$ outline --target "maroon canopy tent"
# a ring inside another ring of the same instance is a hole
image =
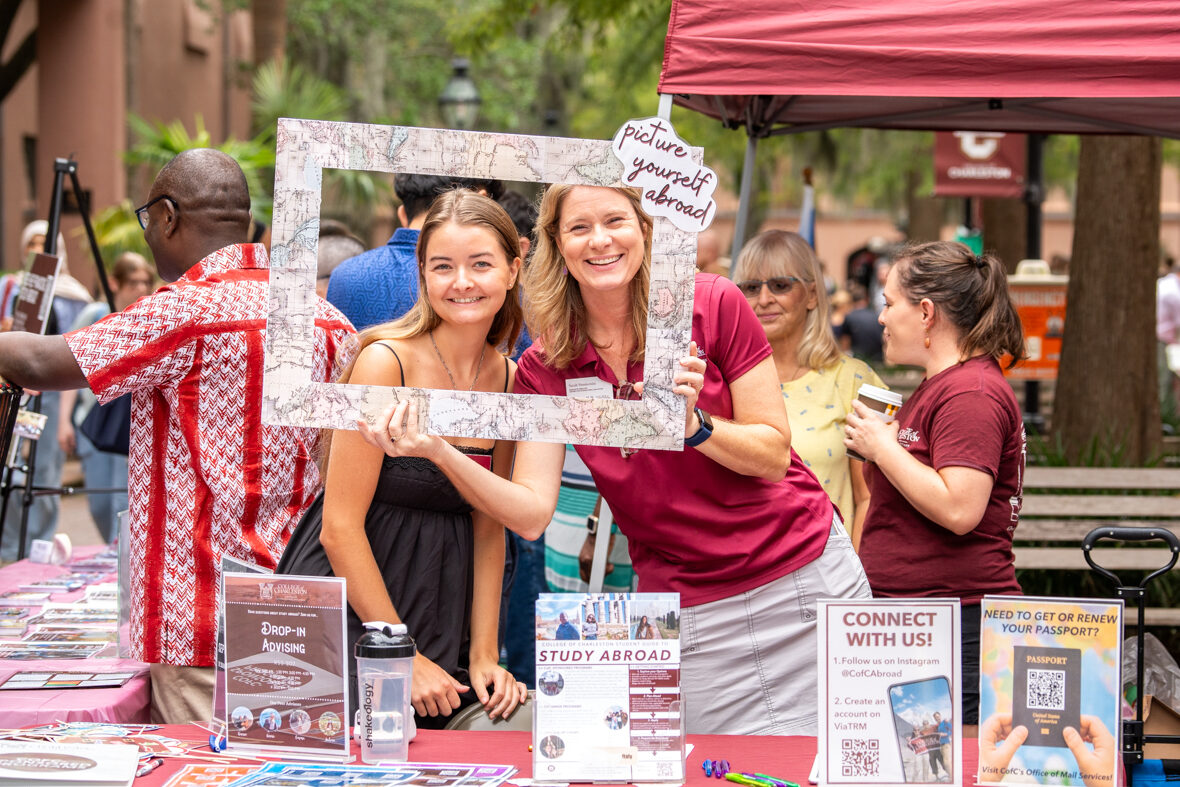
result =
[[[678,103],[761,135],[844,126],[908,129],[959,129],[1054,133],[1132,133],[1179,137],[1180,131],[1180,8],[1174,0],[1053,0],[844,0],[835,4],[786,0],[744,0],[738,4],[713,0],[673,0],[659,92],[674,94]]]
[[[936,0],[843,0],[817,3],[794,0],[673,0],[659,90],[680,104],[716,118],[731,128],[744,127],[750,136],[746,163],[750,165],[758,137],[840,127],[1052,133],[1131,133],[1180,138],[1180,8],[1174,0]],[[747,166],[743,174],[743,208],[748,199]],[[738,230],[745,231],[742,210]]]

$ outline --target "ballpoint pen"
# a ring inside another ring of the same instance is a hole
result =
[[[149,758],[138,768],[135,774],[138,777],[144,776],[149,774],[162,764],[163,760],[158,758]]]

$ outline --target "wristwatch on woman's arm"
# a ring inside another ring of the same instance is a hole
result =
[[[697,431],[690,436],[685,438],[685,447],[694,447],[698,446],[707,440],[713,434],[713,424],[711,416],[698,407],[693,409],[699,423],[699,427]]]

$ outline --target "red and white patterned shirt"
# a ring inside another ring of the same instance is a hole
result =
[[[269,275],[267,252],[263,245],[229,245],[203,259],[176,282],[87,328],[67,334],[65,339],[94,393],[104,403],[130,391],[133,396],[129,467],[132,656],[145,662],[195,666],[214,665],[217,593],[222,555],[274,568],[295,525],[321,486],[315,458],[319,432],[315,429],[263,425],[261,412]],[[316,298],[314,380],[331,381],[338,358],[351,352],[352,325],[333,306]]]

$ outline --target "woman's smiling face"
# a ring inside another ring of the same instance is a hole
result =
[[[613,188],[578,186],[568,192],[561,202],[556,242],[568,270],[584,291],[610,292],[626,288],[643,264],[645,252],[645,229],[628,198]]]
[[[499,310],[515,280],[520,264],[520,259],[508,260],[496,235],[483,225],[448,222],[429,237],[426,250],[423,273],[427,295],[432,309],[445,321],[461,324],[492,319]]]

